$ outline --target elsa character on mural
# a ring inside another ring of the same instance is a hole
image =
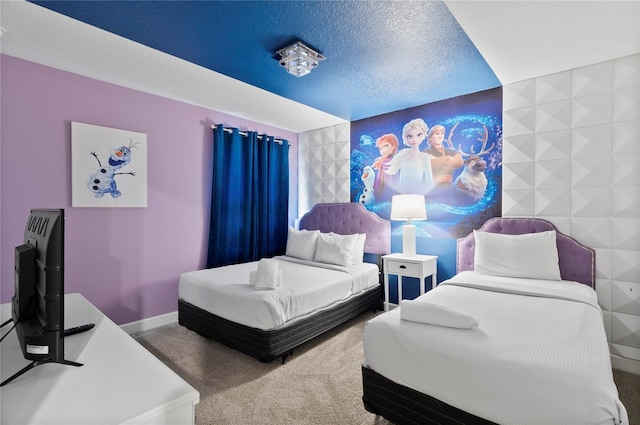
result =
[[[431,155],[420,151],[420,146],[425,139],[429,128],[422,118],[415,118],[404,125],[402,137],[403,143],[409,149],[402,149],[394,156],[385,172],[390,175],[399,175],[395,189],[400,193],[427,194],[435,185],[431,165]]]

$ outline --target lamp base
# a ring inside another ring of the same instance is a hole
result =
[[[402,231],[403,237],[403,254],[406,256],[416,256],[416,229],[415,225],[411,224],[405,224]]]

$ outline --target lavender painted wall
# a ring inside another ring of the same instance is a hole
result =
[[[291,169],[290,218],[297,217],[297,134],[188,104],[106,83],[8,56],[2,55],[0,60],[1,96],[0,195],[0,247],[1,265],[0,303],[9,302],[14,291],[13,278],[14,247],[22,242],[24,224],[30,208],[66,208],[66,253],[65,288],[67,293],[79,292],[119,325],[177,310],[178,280],[180,273],[204,267],[210,202],[209,188],[211,177],[212,133],[209,125],[214,123],[267,133],[293,142],[290,155]],[[71,125],[73,121],[146,133],[148,142],[148,208],[71,208]]]

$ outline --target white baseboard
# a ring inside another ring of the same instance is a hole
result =
[[[178,322],[178,311],[169,313],[149,318],[121,325],[120,324],[120,328],[130,335],[136,333],[151,330],[158,327]]]
[[[614,355],[611,355],[611,359],[612,367],[615,369],[634,374],[640,375],[640,361],[635,360],[622,357]]]

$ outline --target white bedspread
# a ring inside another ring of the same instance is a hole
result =
[[[249,285],[249,273],[257,268],[258,262],[253,262],[182,273],[179,282],[179,298],[218,316],[246,326],[267,330],[280,326],[286,322],[334,304],[379,283],[378,278],[378,266],[367,263],[346,267],[307,261],[285,256],[273,257],[278,261],[282,276],[282,284],[275,289],[257,290]]]
[[[479,322],[479,326],[472,329],[455,329],[400,320],[399,308],[382,314],[366,323],[364,333],[365,364],[395,382],[427,394],[460,409],[503,425],[512,424],[542,425],[547,424],[585,425],[590,424],[629,424],[627,412],[619,400],[611,372],[610,356],[602,319],[595,292],[587,286],[574,282],[503,278],[479,275],[472,272],[463,272],[424,295],[432,301],[473,315]]]

